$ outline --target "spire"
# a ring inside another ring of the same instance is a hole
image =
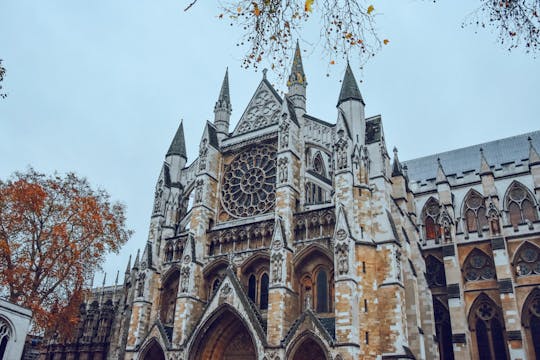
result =
[[[404,176],[402,166],[398,158],[398,151],[396,147],[395,146],[393,150],[394,156],[393,166],[392,169],[392,176]]]
[[[291,72],[289,76],[289,80],[288,85],[289,89],[295,84],[299,84],[303,86],[307,85],[304,71],[302,62],[301,53],[298,40],[297,39],[296,45]]]
[[[540,164],[540,156],[534,146],[532,140],[532,139],[529,135],[528,139],[529,145],[529,166],[538,165]]]
[[[359,89],[355,78],[349,63],[347,63],[347,66],[343,80],[338,102],[337,104],[338,106],[343,102],[350,100],[356,100],[360,101],[364,106],[365,104]]]
[[[166,156],[175,155],[177,155],[183,157],[187,159],[186,151],[185,140],[183,125],[183,120],[182,120],[178,129],[174,137],[167,153]]]
[[[227,66],[225,75],[222,84],[219,96],[217,101],[215,105],[215,111],[222,108],[226,109],[230,109],[231,107],[230,98],[229,85],[228,72],[228,68]]]
[[[129,274],[131,270],[131,261],[132,257],[131,254],[130,254],[128,262],[126,269],[125,274]]]
[[[436,183],[437,185],[443,183],[448,183],[448,180],[445,173],[443,168],[441,162],[440,158],[437,158],[438,168],[437,172]]]
[[[480,170],[480,176],[488,174],[492,174],[492,171],[489,164],[486,159],[484,153],[483,148],[480,148],[480,155],[481,159]]]
[[[140,249],[138,249],[137,253],[133,267],[133,269],[137,269],[138,271],[140,259]]]

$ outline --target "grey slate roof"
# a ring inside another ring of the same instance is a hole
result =
[[[183,157],[187,159],[187,155],[186,150],[184,133],[183,124],[183,122],[181,122],[179,127],[174,137],[167,153],[166,156],[173,155],[178,155]]]
[[[402,162],[402,165],[407,165],[408,176],[411,181],[423,181],[436,178],[438,166],[437,161],[439,157],[446,176],[455,175],[461,176],[464,173],[471,171],[479,172],[481,161],[480,149],[482,148],[485,157],[491,168],[500,169],[501,165],[510,163],[523,164],[527,162],[529,155],[529,146],[528,137],[531,137],[532,143],[536,149],[540,149],[540,130],[532,132],[497,140],[454,150],[431,155]]]
[[[359,89],[355,78],[348,62],[345,73],[337,105],[339,105],[343,102],[349,100],[358,100],[365,104]]]
[[[222,85],[216,106],[217,107],[230,107],[230,98],[229,85],[228,72],[228,68],[227,68]]]

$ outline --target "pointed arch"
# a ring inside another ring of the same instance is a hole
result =
[[[290,345],[286,358],[293,360],[330,360],[331,358],[328,350],[323,341],[315,334],[313,332],[308,330],[303,333],[294,341]]]
[[[203,276],[205,280],[205,287],[207,295],[207,299],[210,299],[221,283],[221,282],[224,277],[225,272],[229,264],[228,260],[223,257],[222,258],[215,260],[207,265],[203,270]]]
[[[471,189],[464,198],[462,210],[462,216],[465,220],[465,224],[468,232],[481,232],[484,228],[488,226],[488,222],[486,214],[486,208],[484,198],[482,194],[475,190]]]
[[[205,322],[194,335],[194,340],[189,351],[189,360],[210,360],[257,359],[256,343],[255,339],[243,317],[231,306],[227,304],[223,304],[217,309],[213,313]]]
[[[454,358],[452,341],[452,337],[451,320],[448,308],[445,304],[438,299],[434,297],[433,302],[434,315],[436,332],[437,337],[440,357],[441,360],[453,360]]]
[[[422,221],[424,225],[424,234],[426,240],[434,240],[439,238],[440,234],[440,228],[438,224],[439,217],[440,213],[440,205],[438,200],[431,196],[426,202],[423,208],[422,213]]]
[[[531,221],[532,222],[538,220],[538,214],[537,205],[535,200],[528,188],[518,181],[513,181],[508,188],[505,195],[505,208],[508,213],[509,223],[515,227],[527,221]]]
[[[480,359],[509,359],[507,345],[507,338],[504,326],[504,321],[501,308],[485,293],[481,293],[474,301],[469,312],[468,318],[469,326],[473,334],[475,349]]]
[[[270,258],[268,252],[261,252],[263,253],[258,253],[248,258],[241,266],[242,282],[247,290],[248,298],[262,310],[266,310],[268,306],[268,299],[269,279],[268,275],[270,267]]]
[[[174,322],[174,317],[176,305],[176,300],[178,291],[180,276],[180,270],[177,266],[173,266],[167,271],[162,278],[162,284],[160,294],[160,319],[162,323],[166,326],[172,326]]]
[[[446,286],[446,281],[444,265],[442,261],[436,257],[430,254],[426,257],[425,261],[426,265],[426,278],[429,288],[435,287],[439,287]]]
[[[469,254],[466,258],[463,264],[463,272],[465,280],[468,281],[487,280],[496,278],[495,266],[492,257],[487,255],[487,254],[478,248],[474,248]]]
[[[4,359],[4,355],[8,353],[7,349],[9,341],[14,336],[13,332],[13,328],[8,321],[8,320],[3,317],[0,317],[0,359]]]
[[[142,348],[140,359],[145,360],[166,360],[165,356],[164,351],[158,340],[156,338],[152,338],[152,339],[148,341],[146,345]]]
[[[320,151],[317,151],[317,152],[313,158],[313,160],[312,167],[314,172],[324,177],[327,177],[326,167]]]
[[[529,293],[524,303],[521,314],[521,319],[525,332],[526,340],[529,344],[528,348],[535,353],[531,354],[530,358],[536,358],[540,357],[540,289],[536,288]]]
[[[515,269],[515,273],[519,276],[540,275],[540,248],[536,245],[528,241],[525,241],[518,247],[515,253],[512,263]]]

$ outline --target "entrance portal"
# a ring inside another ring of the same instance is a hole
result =
[[[153,340],[152,342],[147,348],[144,352],[144,354],[141,358],[144,360],[165,360],[165,356],[163,351],[161,347],[157,341]]]
[[[307,336],[304,340],[299,343],[293,350],[291,358],[293,360],[327,360],[323,347],[316,340],[309,336]]]
[[[212,319],[211,324],[206,331],[201,331],[198,335],[198,339],[195,341],[193,354],[191,360],[256,360],[257,358],[254,344],[251,336],[243,321],[231,310],[227,309]]]

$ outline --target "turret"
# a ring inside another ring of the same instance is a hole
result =
[[[215,113],[214,123],[217,131],[217,135],[220,140],[227,136],[228,136],[229,130],[230,116],[232,112],[232,107],[230,101],[229,85],[228,74],[228,70],[227,68],[225,75],[221,88],[219,96],[214,108],[214,115]]]
[[[355,77],[348,62],[343,80],[337,106],[343,113],[355,144],[363,145],[365,142],[365,114],[364,112],[365,104],[359,89]]]
[[[293,104],[295,109],[300,111],[302,116],[306,111],[306,93],[307,83],[304,71],[302,62],[301,53],[298,41],[297,40],[296,47],[293,62],[287,85],[288,85],[288,95]]]
[[[183,126],[183,122],[182,120],[177,131],[166,154],[166,162],[169,164],[171,173],[174,177],[179,176],[181,168],[183,169],[187,161],[187,155],[186,151],[184,131]],[[175,178],[171,181],[176,182],[179,180]]]

